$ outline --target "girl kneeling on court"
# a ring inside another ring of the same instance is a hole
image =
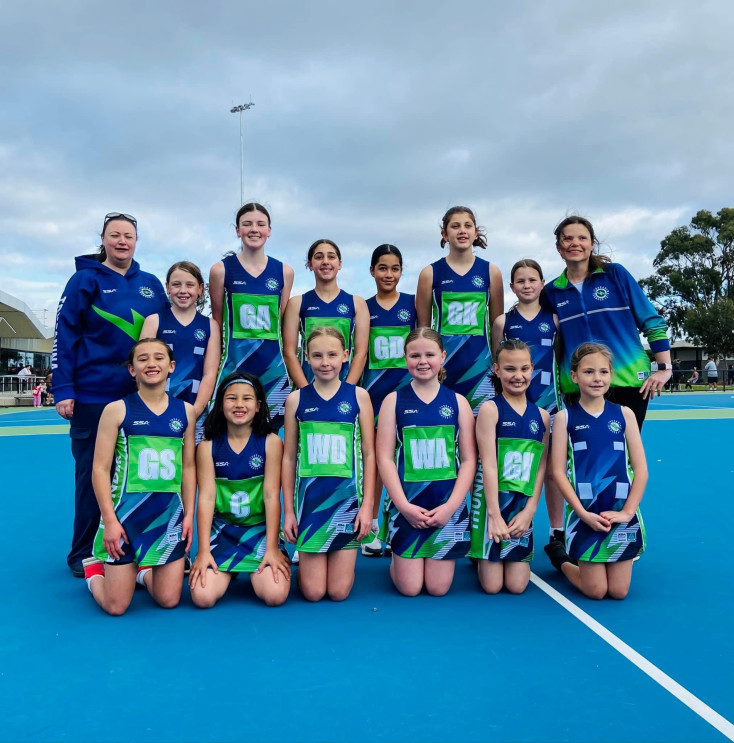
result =
[[[342,332],[334,326],[314,328],[307,337],[306,351],[315,381],[288,395],[285,411],[285,441],[282,472],[282,483],[285,516],[283,529],[286,540],[296,545],[300,558],[298,577],[299,588],[308,601],[319,601],[327,594],[333,600],[344,600],[349,594],[353,585],[357,549],[365,539],[370,539],[375,476],[373,412],[368,393],[364,389],[340,380],[341,369],[348,356]]]
[[[504,586],[511,593],[522,593],[527,587],[534,547],[532,522],[541,494],[545,474],[550,423],[550,414],[529,401],[526,396],[534,372],[529,345],[520,340],[504,340],[497,346],[493,368],[500,394],[482,405],[476,423],[476,433],[482,465],[482,488],[472,493],[471,533],[470,556],[477,559],[479,583],[485,592],[496,595]]]
[[[265,390],[257,377],[241,372],[234,372],[223,379],[218,388],[213,408],[207,417],[204,427],[205,440],[197,447],[197,474],[199,489],[197,520],[199,550],[190,572],[189,581],[193,603],[202,608],[210,608],[225,594],[232,579],[241,573],[249,573],[254,593],[269,606],[278,606],[287,599],[290,587],[290,562],[278,549],[280,521],[280,476],[283,445],[271,426]]]
[[[584,343],[574,351],[571,361],[571,378],[580,390],[579,402],[558,413],[554,422],[552,460],[553,475],[566,501],[565,530],[566,547],[560,542],[552,542],[544,547],[554,566],[564,574],[572,584],[590,598],[601,599],[607,596],[623,600],[629,591],[633,560],[645,549],[645,532],[639,508],[648,477],[645,455],[635,415],[629,408],[612,403],[605,399],[612,373],[612,357],[608,348],[598,343]]]
[[[439,596],[447,593],[453,580],[455,559],[467,556],[469,545],[469,523],[466,498],[475,475],[477,462],[475,446],[473,413],[467,399],[443,386],[443,363],[446,357],[440,334],[431,329],[421,326],[409,332],[405,344],[406,365],[413,381],[386,397],[380,409],[377,438],[378,467],[388,494],[380,538],[390,543],[393,555],[390,574],[397,589],[404,595],[416,596],[424,587],[429,594]]]
[[[165,608],[174,608],[179,602],[184,574],[184,553],[189,548],[192,535],[196,480],[194,454],[194,414],[192,405],[166,394],[166,383],[175,366],[170,348],[159,339],[144,339],[135,344],[128,358],[128,370],[137,383],[138,391],[105,407],[100,420],[95,449],[92,482],[101,513],[100,525],[95,538],[93,556],[84,560],[85,578],[95,600],[108,613],[121,616],[128,608],[137,582],[146,587],[158,604]]]

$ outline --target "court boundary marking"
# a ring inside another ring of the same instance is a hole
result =
[[[537,587],[628,660],[654,681],[688,707],[696,714],[730,740],[734,742],[734,724],[725,718],[648,660],[583,610],[537,575],[531,571],[530,581]]]

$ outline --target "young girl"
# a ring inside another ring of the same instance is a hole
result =
[[[184,552],[190,547],[196,486],[194,455],[194,418],[192,405],[166,394],[167,381],[175,366],[170,348],[159,339],[144,339],[134,345],[128,359],[128,370],[137,383],[138,391],[105,407],[99,425],[93,465],[93,485],[102,516],[94,544],[94,556],[84,560],[85,577],[93,597],[104,610],[113,615],[123,614],[129,605],[137,582],[146,587],[158,604],[165,608],[175,607],[179,602],[184,573]]]
[[[612,375],[612,360],[610,350],[599,343],[584,343],[576,349],[571,358],[571,380],[579,386],[580,402],[558,413],[554,423],[552,461],[553,474],[567,503],[565,525],[566,544],[554,541],[544,547],[553,564],[573,585],[591,598],[600,599],[608,596],[621,600],[627,595],[631,581],[632,561],[645,549],[645,531],[638,508],[648,479],[646,460],[636,419],[632,410],[604,400]]]
[[[337,275],[342,266],[340,248],[330,240],[320,239],[309,247],[306,266],[314,273],[316,287],[301,296],[295,296],[288,303],[284,318],[283,333],[283,351],[288,372],[295,386],[300,389],[314,380],[314,375],[307,359],[306,342],[314,328],[327,326],[336,328],[342,334],[347,352],[347,361],[342,365],[341,379],[351,384],[357,384],[362,374],[367,354],[369,330],[369,313],[364,299],[341,290],[337,284]],[[300,333],[300,349],[298,342]]]
[[[475,416],[483,402],[493,397],[494,393],[490,378],[491,358],[489,329],[497,316],[502,313],[504,304],[502,279],[499,267],[473,255],[472,246],[486,248],[486,236],[477,228],[474,214],[468,207],[458,206],[448,210],[442,220],[441,247],[448,243],[449,255],[424,268],[419,277],[416,300],[418,326],[431,326],[439,332],[447,352],[446,367],[446,381],[450,388],[467,398]]]
[[[512,266],[510,288],[517,297],[518,303],[505,314],[499,316],[492,325],[492,347],[495,354],[502,339],[514,339],[523,341],[529,346],[532,358],[532,377],[527,392],[527,400],[549,412],[551,422],[560,405],[555,354],[555,345],[558,329],[558,317],[540,304],[540,297],[545,283],[540,265],[534,259],[522,259]],[[546,469],[545,496],[550,526],[550,538],[563,540],[563,497]]]
[[[456,558],[466,557],[469,547],[468,516],[466,497],[476,472],[476,451],[473,415],[467,399],[441,385],[446,354],[439,334],[430,328],[420,327],[410,331],[405,344],[406,365],[412,379],[411,383],[386,397],[380,411],[377,445],[379,471],[388,493],[380,538],[390,542],[393,556],[390,573],[396,588],[405,596],[416,596],[425,587],[428,593],[437,596],[444,595],[451,586]]]
[[[226,591],[233,576],[249,572],[255,594],[269,606],[278,606],[286,600],[290,586],[290,564],[278,548],[280,521],[280,475],[283,443],[270,426],[268,409],[262,384],[252,375],[235,371],[220,382],[214,405],[205,422],[205,440],[197,447],[197,475],[199,486],[199,499],[197,515],[199,550],[189,576],[192,599],[200,608],[210,608]]]
[[[526,343],[518,340],[506,340],[499,345],[494,356],[494,370],[501,393],[483,405],[477,418],[476,432],[483,472],[483,493],[472,492],[471,534],[472,538],[470,556],[477,559],[479,581],[484,591],[495,595],[504,587],[511,593],[521,593],[526,589],[530,576],[530,562],[533,556],[533,520],[540,498],[545,474],[550,421],[549,413],[531,402],[528,393],[534,373],[530,349]]]
[[[236,214],[236,233],[241,242],[240,254],[230,254],[211,268],[209,289],[213,316],[222,328],[223,337],[221,362],[218,377],[220,381],[235,370],[246,370],[260,379],[265,390],[272,424],[277,431],[283,424],[284,403],[290,389],[290,385],[281,347],[281,318],[289,299],[294,277],[293,268],[265,254],[265,245],[271,233],[270,215],[264,207],[257,203],[247,203]]]
[[[188,261],[181,261],[170,267],[166,280],[166,291],[172,304],[160,312],[147,317],[142,327],[141,338],[159,338],[171,348],[176,362],[175,369],[168,381],[167,391],[171,396],[184,400],[192,405],[197,419],[201,416],[212,397],[221,353],[221,338],[218,322],[197,312],[197,305],[205,290],[202,274],[196,265]]]
[[[307,354],[315,378],[313,383],[291,393],[286,402],[285,431],[282,477],[285,516],[283,530],[286,539],[298,548],[300,560],[298,577],[300,590],[308,601],[318,601],[326,595],[337,601],[347,598],[353,585],[357,546],[369,535],[372,516],[375,472],[373,411],[367,391],[340,380],[341,369],[348,356],[341,330],[328,326],[313,328],[307,339]]]
[[[44,388],[41,382],[37,381],[32,388],[33,404],[34,407],[41,407],[41,399]]]
[[[372,254],[370,272],[376,282],[377,294],[366,301],[370,319],[368,356],[361,384],[368,391],[376,418],[387,394],[408,384],[411,380],[405,361],[404,345],[407,335],[415,326],[415,300],[414,295],[397,292],[397,286],[401,278],[403,266],[401,252],[394,245],[384,244],[377,247]],[[369,556],[378,556],[382,554],[382,544],[377,536],[379,530],[377,517],[383,485],[378,473],[376,477],[372,529],[374,536],[372,541],[362,545],[362,554]]]

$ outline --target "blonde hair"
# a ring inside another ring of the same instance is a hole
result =
[[[306,341],[306,350],[314,339],[322,336],[335,338],[341,343],[342,350],[346,350],[346,347],[343,334],[336,328],[331,326],[317,326],[309,334]]]
[[[407,349],[409,344],[414,341],[421,338],[425,338],[436,343],[442,353],[445,349],[440,334],[432,328],[426,327],[416,327],[409,332],[404,345],[404,354],[407,355]],[[446,371],[444,367],[441,367],[438,373],[438,380],[441,384],[446,378]]]

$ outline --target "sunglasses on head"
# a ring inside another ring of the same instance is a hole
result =
[[[137,228],[137,220],[131,215],[123,213],[116,212],[112,212],[105,215],[103,228],[104,229],[110,221],[117,219],[123,219],[130,222]]]

